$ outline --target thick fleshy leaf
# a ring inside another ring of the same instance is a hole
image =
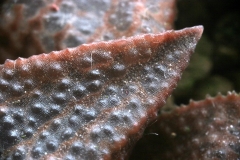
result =
[[[170,31],[160,34],[150,34],[112,41],[87,44],[74,48],[33,56],[27,59],[19,58],[15,61],[7,60],[4,65],[0,65],[0,140],[3,157],[9,157],[14,158],[19,156],[27,159],[36,158],[56,158],[65,159],[73,157],[77,159],[121,159],[125,157],[137,140],[141,137],[145,127],[157,117],[157,112],[176,85],[192,54],[203,30],[202,25],[177,31]]]
[[[132,155],[131,159],[144,160],[157,160],[166,159],[170,160],[181,159],[220,159],[225,159],[230,160],[235,159],[239,159],[240,155],[239,148],[240,150],[240,141],[239,143],[240,133],[239,121],[240,113],[240,96],[239,94],[228,92],[230,93],[226,96],[219,95],[213,98],[208,96],[205,100],[199,101],[191,101],[189,105],[180,107],[169,113],[164,113],[159,117],[157,122],[152,125],[146,132],[145,136],[139,141]]]
[[[7,59],[15,59],[19,57],[27,57],[42,53],[47,53],[56,50],[64,49],[68,47],[75,47],[81,44],[95,41],[110,40],[137,35],[144,33],[157,33],[172,29],[172,25],[175,17],[175,0],[149,0],[147,1],[125,0],[56,0],[52,1],[48,0],[9,0],[4,2],[0,8],[0,63],[3,63]]]

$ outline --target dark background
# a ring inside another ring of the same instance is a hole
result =
[[[174,92],[173,100],[177,104],[187,104],[190,98],[194,100],[199,100],[204,98],[207,94],[214,96],[219,92],[225,95],[229,91],[233,91],[240,92],[240,6],[237,0],[178,0],[177,7],[178,11],[175,23],[175,29],[180,29],[197,25],[204,25],[204,31],[203,36],[198,45],[196,51],[192,57],[190,64],[183,76],[178,87]]]

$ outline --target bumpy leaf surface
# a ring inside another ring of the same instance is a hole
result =
[[[182,72],[187,65],[190,57],[202,33],[203,28],[198,26],[177,31],[169,31],[159,34],[150,34],[106,42],[87,44],[74,48],[33,56],[27,59],[19,58],[15,61],[7,60],[0,68],[0,138],[2,158],[17,159],[96,159],[124,159],[135,143],[141,136],[146,126],[157,117],[157,112],[176,85]]]
[[[188,105],[176,109],[171,113],[165,113],[159,117],[157,122],[148,128],[144,137],[138,143],[131,158],[133,160],[137,159],[140,160],[159,160],[164,159],[171,160],[182,159],[221,160],[236,160],[240,158],[240,119],[239,121],[240,113],[240,95],[235,93],[230,93],[226,96],[219,95],[215,98],[209,97],[201,101],[193,101]]]

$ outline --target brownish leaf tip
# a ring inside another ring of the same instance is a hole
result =
[[[169,31],[159,34],[147,34],[130,38],[82,45],[78,47],[50,53],[33,56],[27,59],[19,58],[15,61],[7,60],[0,68],[0,138],[2,157],[16,159],[49,159],[53,158],[68,159],[121,159],[125,157],[136,142],[141,136],[146,126],[156,118],[158,109],[164,104],[167,97],[172,91],[188,63],[191,54],[194,50],[202,32],[202,27],[198,26],[177,31]]]
[[[215,97],[208,97],[204,100],[200,101],[191,101],[189,105],[178,108],[171,113],[165,113],[158,118],[158,121],[147,130],[146,135],[138,144],[134,151],[132,159],[169,159],[167,160],[179,159],[238,159],[240,156],[239,150],[240,146],[239,140],[240,136],[239,120],[240,112],[240,95],[230,91],[227,96],[223,96],[220,94]],[[143,153],[145,154],[138,154]]]

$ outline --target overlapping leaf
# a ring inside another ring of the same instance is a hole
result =
[[[26,57],[42,53],[48,53],[55,50],[60,50],[69,47],[75,47],[81,44],[95,41],[110,40],[137,35],[144,33],[158,33],[172,28],[175,15],[175,0],[150,0],[146,1],[124,0],[54,0],[40,0],[36,1],[26,0],[10,0],[4,2],[0,8],[0,63],[3,63],[7,59],[15,59],[19,57]]]
[[[230,93],[226,96],[219,95],[213,98],[208,96],[205,100],[199,101],[191,101],[189,105],[177,108],[170,113],[165,113],[161,115],[156,123],[149,127],[144,136],[135,148],[131,159],[145,159],[166,159],[170,160],[179,159],[228,159],[239,159],[240,155],[239,149],[240,147],[239,139],[240,135],[239,121],[240,109],[240,98],[239,94],[228,92]]]

